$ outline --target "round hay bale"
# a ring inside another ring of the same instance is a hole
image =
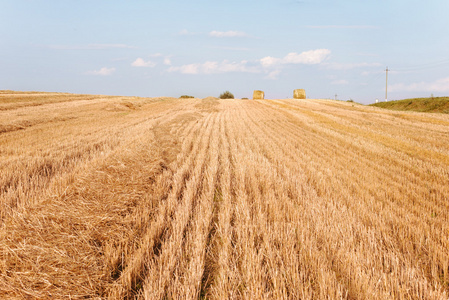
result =
[[[304,89],[295,89],[294,91],[293,98],[296,99],[306,99],[306,94]]]
[[[264,99],[264,92],[259,90],[255,90],[253,93],[253,100],[260,99]]]

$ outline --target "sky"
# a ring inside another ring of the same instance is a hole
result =
[[[157,1],[145,0],[0,0],[0,90],[63,92],[150,97],[191,95],[200,98],[219,95],[228,90],[237,98],[251,98],[254,90],[264,90],[266,99],[292,98],[294,89],[305,89],[308,98],[334,98],[367,104],[385,100],[386,78],[388,66],[388,100],[394,100],[414,97],[449,96],[449,1],[445,0],[266,0],[193,0],[189,1],[171,0]]]

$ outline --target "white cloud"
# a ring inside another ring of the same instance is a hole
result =
[[[219,66],[218,62],[210,61],[208,61],[200,65],[200,68],[201,72],[207,74],[211,74],[217,72],[218,74]]]
[[[227,37],[245,37],[249,36],[245,33],[240,31],[224,31],[226,32],[220,31],[211,31],[209,34],[209,36],[214,37],[220,37],[218,38]]]
[[[275,66],[281,63],[281,59],[269,56],[268,56],[261,59],[260,58],[260,62],[262,66],[267,68],[270,67]]]
[[[312,50],[303,52],[299,54],[294,52],[290,53],[286,56],[284,57],[283,62],[284,63],[301,64],[319,64],[321,63],[330,55],[331,51],[327,49],[315,49],[317,50]]]
[[[394,92],[418,92],[422,91],[431,92],[449,92],[449,77],[439,79],[433,82],[419,82],[408,84],[401,83],[388,86],[389,91]]]
[[[187,64],[189,65],[185,65],[178,67],[173,67],[173,66],[168,69],[168,72],[178,72],[184,74],[198,74],[199,72],[199,64]]]
[[[169,65],[169,67],[172,63],[170,58],[169,57],[165,57],[163,61],[164,66],[165,65]]]
[[[185,74],[213,74],[233,72],[242,72],[257,73],[261,71],[257,67],[251,66],[248,62],[244,60],[239,62],[232,62],[225,60],[221,62],[211,61],[206,61],[205,63],[189,64],[177,67],[173,66],[168,69],[168,72],[177,72]]]
[[[292,52],[287,54],[284,58],[279,58],[268,56],[261,59],[260,60],[261,65],[265,68],[278,67],[283,64],[319,64],[326,60],[330,56],[331,51],[327,49],[317,49],[315,50],[305,51],[301,53]]]
[[[243,60],[239,62],[232,62],[225,60],[221,62],[213,61],[207,61],[204,63],[188,64],[180,66],[172,66],[166,71],[171,72],[177,72],[185,74],[212,74],[234,72],[259,73],[265,73],[268,75],[264,78],[273,79],[277,79],[281,71],[282,66],[288,64],[319,64],[326,60],[330,56],[331,51],[327,49],[317,49],[298,53],[292,52],[288,54],[283,58],[279,58],[268,56],[258,60],[250,62],[246,60]]]
[[[153,67],[157,64],[151,61],[145,61],[145,60],[141,58],[137,58],[131,65],[135,67]]]
[[[114,73],[116,69],[112,67],[113,68],[111,68],[104,67],[99,70],[96,70],[87,72],[87,74],[94,75],[106,76],[110,75]]]

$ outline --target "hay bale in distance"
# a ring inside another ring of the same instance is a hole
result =
[[[304,89],[295,89],[294,91],[293,98],[296,99],[306,99],[306,94]]]
[[[253,93],[253,100],[260,99],[264,99],[264,92],[259,90],[255,90]]]

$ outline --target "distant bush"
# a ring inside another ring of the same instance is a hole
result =
[[[228,91],[223,92],[225,93],[220,94],[219,98],[222,99],[234,99],[234,95],[230,92]]]
[[[185,95],[181,95],[183,96],[180,96],[180,98],[194,98],[194,96]]]
[[[247,100],[249,99],[245,97],[243,98],[241,99],[243,100]]]

